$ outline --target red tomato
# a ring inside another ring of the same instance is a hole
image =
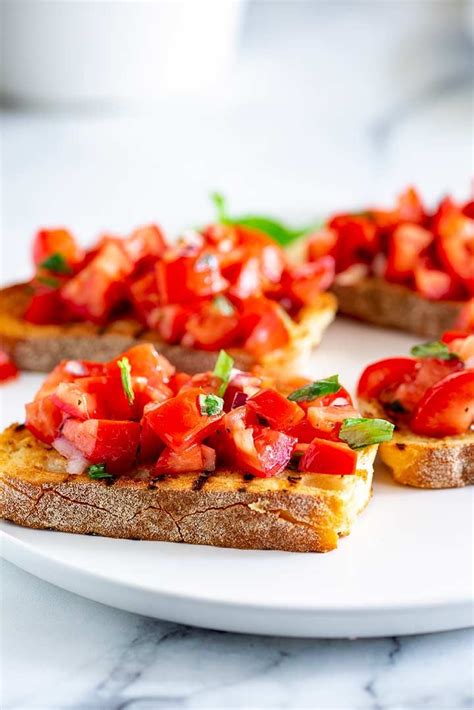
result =
[[[4,382],[16,378],[18,375],[18,369],[4,350],[0,350],[0,382]]]
[[[308,444],[318,435],[318,431],[312,425],[307,416],[295,425],[287,429],[286,432],[288,435],[296,438],[300,444]]]
[[[310,443],[308,448],[299,463],[299,470],[303,472],[311,472],[323,474],[344,475],[350,475],[355,473],[357,469],[357,453],[344,443],[335,442],[316,438]]]
[[[429,268],[420,265],[415,267],[414,272],[414,282],[416,290],[422,297],[432,300],[437,300],[449,297],[453,292],[453,281],[450,275],[440,270]]]
[[[37,232],[33,242],[33,259],[36,266],[40,266],[46,259],[54,254],[60,254],[69,265],[74,265],[80,262],[84,257],[83,251],[78,247],[72,234],[67,229],[45,229]]]
[[[262,298],[250,298],[244,303],[241,321],[241,328],[244,334],[248,334],[243,347],[257,359],[269,352],[282,347],[289,342],[289,333],[287,325],[288,317],[278,304],[268,299]]]
[[[138,377],[146,377],[150,386],[154,387],[158,387],[162,384],[168,382],[175,372],[175,368],[165,357],[158,353],[155,347],[150,343],[140,343],[126,351],[121,355],[110,362],[106,367],[108,372],[112,375],[117,374],[118,370],[117,362],[124,358],[128,359],[131,367],[131,375]]]
[[[156,266],[156,271],[158,290],[162,304],[170,304],[193,302],[197,298],[208,297],[223,291],[228,287],[228,281],[222,277],[217,256],[213,251],[201,253],[197,256],[185,256],[168,253],[167,257],[159,261]]]
[[[243,245],[246,251],[245,260],[255,257],[259,260],[261,274],[264,280],[268,283],[279,283],[285,264],[285,260],[282,249],[268,236],[258,230],[239,225],[235,225],[235,229],[241,244]]]
[[[430,232],[414,224],[400,224],[390,236],[388,250],[388,259],[385,274],[385,278],[390,281],[399,282],[404,282],[412,276],[415,268],[418,266],[421,254],[433,241],[433,234]]]
[[[135,313],[140,322],[149,327],[154,329],[158,326],[160,300],[157,290],[155,273],[152,271],[128,283],[129,296]]]
[[[67,419],[63,427],[62,434],[69,441],[92,463],[105,463],[107,471],[114,473],[122,473],[132,468],[136,458],[140,437],[140,426],[137,422],[125,421],[115,421],[95,419],[89,419],[85,421],[81,421],[74,419]]]
[[[257,257],[251,257],[236,262],[224,269],[223,273],[225,277],[230,283],[230,294],[239,299],[245,299],[260,293],[262,290],[262,281],[259,261]]]
[[[334,230],[325,228],[311,234],[307,237],[308,243],[308,259],[311,261],[315,261],[321,257],[328,255],[328,254],[334,256],[336,252],[336,248],[338,240],[338,233]]]
[[[467,369],[449,375],[426,391],[415,411],[411,421],[411,428],[417,434],[424,436],[442,437],[459,435],[468,431],[474,422],[474,369]]]
[[[69,416],[79,419],[111,419],[128,420],[136,417],[136,408],[129,403],[124,391],[120,376],[114,377],[85,377],[69,383],[60,383],[51,397],[54,404]]]
[[[191,375],[184,373],[180,372],[176,372],[170,379],[169,386],[172,390],[175,396],[181,389],[184,386],[191,380]]]
[[[162,441],[157,435],[153,429],[149,424],[146,414],[154,410],[159,405],[154,403],[150,403],[145,406],[144,415],[141,420],[141,425],[139,449],[138,458],[140,463],[145,463],[156,462],[158,457],[165,447]]]
[[[275,390],[271,389],[262,389],[246,401],[247,406],[255,412],[260,420],[263,419],[271,427],[280,430],[284,430],[295,425],[305,417],[304,412],[296,403],[289,400]]]
[[[135,265],[139,264],[145,260],[162,256],[167,246],[164,235],[160,228],[156,225],[152,224],[135,229],[130,236],[122,241],[122,247],[129,258]]]
[[[209,416],[201,413],[199,406],[198,397],[203,391],[198,388],[183,389],[174,397],[169,399],[145,415],[150,425],[167,446],[176,451],[181,451],[192,445],[200,442],[215,431],[223,414]]]
[[[202,235],[206,242],[218,250],[222,254],[231,253],[236,247],[238,239],[236,231],[233,226],[221,224],[213,224],[208,226],[203,230]]]
[[[107,322],[113,309],[123,299],[125,291],[124,279],[131,274],[133,266],[122,250],[114,243],[109,242],[103,246],[94,258],[77,274],[61,288],[61,296],[72,316],[98,323]]]
[[[297,441],[295,438],[268,428],[254,427],[236,431],[233,434],[235,449],[235,463],[238,469],[254,474],[259,477],[271,477],[283,471],[287,466]]]
[[[316,260],[310,263],[306,263],[293,267],[289,267],[282,277],[282,288],[284,293],[297,303],[301,305],[312,305],[316,303],[321,292],[327,290],[333,282],[335,273],[335,262],[332,256],[327,255]]]
[[[51,444],[54,439],[58,437],[64,418],[63,412],[54,404],[50,396],[45,396],[25,405],[26,415],[26,426],[36,438],[47,444]]]
[[[450,374],[464,368],[463,363],[459,360],[455,359],[451,360],[441,360],[433,358],[425,358],[417,360],[417,365],[413,372],[409,375],[404,377],[400,382],[388,387],[381,393],[380,398],[382,402],[389,405],[395,401],[402,407],[405,412],[412,412],[427,390],[435,384]]]
[[[46,378],[35,397],[37,399],[52,394],[60,383],[72,382],[83,377],[94,377],[101,376],[106,374],[106,365],[102,363],[93,362],[81,360],[64,360],[57,365]]]
[[[414,223],[421,223],[425,220],[426,214],[424,206],[418,193],[413,187],[409,187],[399,195],[397,206],[397,216],[400,221]]]
[[[463,339],[469,337],[469,333],[465,331],[459,330],[450,330],[452,331],[447,331],[443,333],[440,339],[443,343],[449,344],[453,341]]]
[[[64,309],[58,289],[40,285],[35,285],[33,293],[23,315],[24,319],[29,322],[40,325],[61,323],[64,319]]]
[[[212,302],[202,304],[198,312],[189,317],[186,324],[186,333],[182,340],[183,345],[212,351],[229,348],[235,343],[238,333],[240,324],[237,313],[229,315],[222,314]]]
[[[160,308],[156,327],[160,335],[167,343],[174,344],[180,343],[186,331],[186,326],[189,319],[193,312],[193,308],[191,305],[185,306],[177,304],[168,304]]]
[[[459,281],[471,295],[474,295],[474,220],[467,217],[455,206],[451,204],[442,209],[437,220],[437,228],[439,236],[437,243],[437,248],[439,256],[449,273]]]
[[[314,437],[318,437],[323,439],[338,440],[340,431],[343,421],[347,418],[352,418],[360,416],[356,409],[350,405],[346,406],[314,406],[309,408],[307,417],[315,432]]]
[[[192,472],[211,472],[215,470],[216,464],[216,452],[208,446],[196,444],[182,452],[178,453],[167,447],[161,454],[157,462],[152,475],[185,473]]]
[[[416,370],[418,361],[415,358],[403,357],[397,358],[389,358],[374,363],[366,368],[362,374],[357,387],[357,397],[368,400],[376,398],[389,386],[400,383],[403,379],[410,376]]]
[[[371,261],[373,257],[378,251],[378,232],[375,223],[368,217],[361,215],[342,214],[344,215],[337,215],[330,220],[329,227],[337,232],[338,236],[338,241],[336,259],[337,272],[344,271],[354,263],[366,262]]]

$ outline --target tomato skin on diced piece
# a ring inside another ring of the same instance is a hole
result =
[[[14,379],[18,376],[18,370],[16,366],[9,356],[4,350],[0,350],[0,383],[8,381]]]
[[[65,317],[64,309],[59,290],[50,286],[34,283],[32,295],[23,314],[23,318],[28,322],[39,325],[54,324],[59,324],[63,322]]]
[[[250,298],[244,304],[240,325],[245,338],[243,347],[257,359],[272,351],[285,346],[290,339],[289,325],[287,321],[288,317],[277,303],[265,298]]]
[[[156,277],[159,296],[162,304],[173,304],[188,303],[200,298],[208,297],[221,292],[227,288],[229,282],[221,276],[218,258],[214,252],[210,251],[197,255],[188,256],[179,254],[174,258],[165,258],[159,261],[156,266]]]
[[[63,258],[68,266],[71,267],[81,262],[84,257],[84,253],[78,246],[73,236],[68,230],[61,228],[55,229],[43,229],[38,231],[34,238],[32,250],[34,264],[38,267],[42,265],[48,258],[56,254],[60,254]]]
[[[132,376],[142,377],[146,377],[150,386],[157,386],[168,382],[170,378],[174,375],[176,368],[164,357],[159,353],[151,343],[140,343],[126,351],[109,363],[106,370],[112,375],[117,374],[118,370],[117,362],[125,358],[130,362]]]
[[[416,358],[406,357],[399,357],[397,358],[390,358],[376,362],[366,367],[359,380],[357,388],[357,395],[359,398],[366,399],[378,398],[382,391],[388,387],[399,382],[414,373],[418,366]]]
[[[179,453],[168,447],[161,453],[157,461],[152,475],[188,473],[199,472],[211,472],[215,470],[216,462],[216,454],[215,450],[207,446],[200,444],[195,444],[184,451]]]
[[[175,451],[181,451],[211,435],[216,429],[223,414],[213,415],[203,415],[199,408],[199,396],[203,391],[199,388],[182,389],[175,397],[169,399],[145,415],[149,424],[164,443]]]
[[[46,396],[37,399],[25,405],[26,417],[25,422],[26,426],[33,435],[41,441],[47,444],[51,444],[54,439],[58,436],[65,417],[62,411],[53,402],[51,396]]]
[[[125,278],[130,275],[133,265],[121,248],[111,241],[104,245],[90,262],[61,288],[61,297],[71,316],[100,324],[106,323],[113,309],[122,301],[126,293]]]
[[[389,238],[388,255],[385,277],[387,280],[402,283],[406,281],[410,278],[418,264],[423,251],[428,248],[434,238],[431,232],[413,224],[402,224],[397,227]]]
[[[309,445],[299,463],[299,470],[303,472],[310,472],[323,474],[340,475],[350,475],[355,473],[357,469],[357,453],[344,443],[315,438]]]
[[[474,422],[474,369],[466,369],[449,375],[428,389],[418,404],[411,420],[411,429],[416,433],[422,436],[431,436],[438,437],[459,435],[468,431]]]
[[[69,441],[92,463],[105,464],[107,471],[111,473],[122,473],[131,469],[136,458],[140,437],[140,426],[137,422],[125,421],[116,421],[93,419],[82,421],[74,419],[68,419],[64,424],[62,432],[65,438]]]
[[[297,424],[305,415],[303,410],[296,403],[291,401],[273,389],[261,389],[254,395],[248,399],[246,403],[257,415],[261,419],[265,420],[270,427],[283,431]]]

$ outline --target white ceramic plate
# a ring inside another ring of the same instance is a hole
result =
[[[224,549],[179,544],[118,540],[25,529],[2,522],[2,552],[8,560],[52,583],[89,598],[127,610],[174,621],[231,631],[317,637],[377,636],[438,631],[468,626],[473,624],[473,489],[423,491],[396,486],[384,470],[378,469],[373,500],[357,522],[351,535],[340,542],[339,550],[323,555]],[[320,350],[314,355],[308,373],[318,377],[338,373],[352,388],[364,364],[381,357],[405,353],[416,340],[406,335],[340,320],[329,331]],[[5,387],[2,393],[2,424],[22,419],[22,405],[33,393],[41,379],[36,376],[23,376],[18,383]]]

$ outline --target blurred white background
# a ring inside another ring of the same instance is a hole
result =
[[[104,229],[124,231],[139,223],[155,219],[172,231],[212,217],[207,193],[216,188],[228,195],[233,209],[267,211],[302,220],[334,209],[390,200],[408,183],[416,183],[430,201],[448,190],[466,197],[473,172],[472,6],[459,0],[236,0],[172,2],[45,0],[2,0],[2,210],[3,282],[29,273],[25,258],[32,234],[39,225],[66,224],[86,243]]]

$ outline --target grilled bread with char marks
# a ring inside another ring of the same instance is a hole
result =
[[[0,435],[0,516],[22,526],[119,538],[181,542],[247,549],[271,549],[304,552],[326,552],[337,547],[339,537],[348,534],[356,517],[368,504],[371,493],[373,465],[377,447],[371,446],[360,451],[358,469],[356,475],[342,476],[286,471],[278,476],[264,479],[236,472],[223,471],[210,474],[163,475],[154,480],[146,468],[137,469],[130,475],[104,481],[91,479],[86,475],[70,475],[65,472],[66,460],[55,451],[39,442],[21,425],[12,425]]]

